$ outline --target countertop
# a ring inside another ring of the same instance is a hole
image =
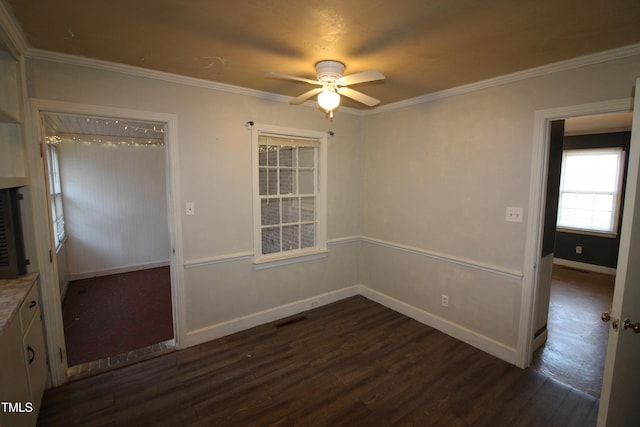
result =
[[[36,280],[39,274],[35,273],[29,273],[16,279],[0,280],[0,334],[2,334],[6,325],[10,322],[19,310],[20,306],[24,300],[32,285]]]

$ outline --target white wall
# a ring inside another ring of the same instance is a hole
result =
[[[524,269],[527,218],[521,223],[506,222],[506,207],[522,207],[525,214],[528,209],[533,150],[534,114],[538,110],[625,98],[632,96],[635,78],[640,75],[640,57],[633,57],[528,79],[368,116],[364,120],[363,157],[362,234],[370,238],[364,249],[361,282],[373,289],[434,316],[434,320],[448,327],[451,322],[470,337],[484,339],[490,346],[499,342],[497,353],[516,351]],[[441,294],[449,295],[449,308],[443,308],[440,304]]]
[[[351,114],[338,114],[331,123],[318,109],[212,89],[45,61],[28,60],[29,97],[171,114],[177,116],[177,146],[179,191],[184,261],[184,296],[188,345],[217,336],[225,328],[226,322],[293,304],[305,299],[339,291],[358,283],[357,241],[341,240],[359,234],[360,218],[359,194],[361,170],[361,117]],[[259,123],[320,131],[333,131],[335,135],[328,139],[328,238],[332,241],[325,259],[254,272],[251,259],[234,260],[234,255],[250,253],[253,247],[251,152],[250,132],[244,125],[249,120]],[[195,216],[184,216],[185,202],[195,203]]]
[[[59,146],[60,170],[67,241],[68,267],[72,280],[168,264],[171,249],[168,228],[164,146],[141,147],[121,145],[116,146],[64,139]]]
[[[233,93],[38,60],[28,61],[30,97],[171,113],[178,116],[180,207],[187,201],[195,202],[196,216],[181,217],[185,260],[184,283],[189,343],[201,342],[229,331],[229,323],[268,319],[273,308],[296,306],[296,310],[316,298],[326,301],[353,293],[353,285],[364,284],[356,290],[513,362],[515,358],[525,261],[526,216],[521,224],[505,222],[505,207],[514,206],[528,210],[533,143],[534,114],[536,110],[631,97],[635,77],[640,74],[640,58],[636,57],[570,70],[361,117],[339,112],[332,123],[315,109]],[[250,133],[243,127],[247,120],[275,125],[336,132],[329,140],[329,189],[328,212],[329,256],[325,259],[255,272],[250,259],[244,257],[252,248]],[[446,293],[450,298],[449,308],[440,307],[440,295]]]

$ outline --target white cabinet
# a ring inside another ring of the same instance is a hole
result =
[[[9,403],[13,404],[19,402],[23,405],[30,400],[29,381],[25,381],[26,377],[26,361],[24,356],[22,334],[20,323],[18,318],[14,318],[5,328],[0,338],[0,395],[3,407],[0,408],[0,426],[17,426],[36,425],[32,415],[18,412],[11,412],[9,408],[4,407]]]
[[[23,336],[23,348],[27,365],[27,374],[29,382],[31,394],[31,400],[34,406],[34,412],[38,414],[42,396],[45,388],[48,367],[47,369],[47,358],[43,332],[38,286],[34,284],[21,307],[20,314]]]
[[[5,326],[0,337],[0,402],[0,426],[35,426],[36,424],[47,376],[47,363],[37,283],[37,278],[31,284],[16,313]]]
[[[26,160],[22,132],[22,105],[21,66],[19,62],[0,45],[0,188],[6,188],[22,186],[28,184]]]

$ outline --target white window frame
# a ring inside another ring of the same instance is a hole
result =
[[[560,189],[558,207],[557,230],[574,233],[590,234],[613,237],[617,236],[618,232],[622,195],[622,191],[625,162],[625,150],[621,147],[613,147],[611,148],[578,149],[564,150],[563,152]],[[618,158],[617,176],[615,178],[615,189],[611,192],[599,192],[596,188],[592,191],[565,191],[565,175],[567,158],[573,155],[601,155],[604,154],[616,154]],[[594,228],[573,226],[562,224],[560,220],[563,206],[563,193],[571,193],[590,194],[594,195],[601,194],[611,194],[613,197],[613,203],[612,216],[609,229],[605,230]]]
[[[63,198],[60,177],[59,160],[58,145],[54,142],[46,142],[46,147],[48,178],[51,204],[52,223],[55,246],[57,251],[62,245],[66,236],[64,215]]]
[[[325,257],[327,253],[327,133],[321,132],[260,124],[253,124],[252,129],[252,168],[254,239],[254,265],[256,269],[266,268]],[[318,144],[315,159],[315,201],[316,217],[315,246],[307,248],[281,251],[268,254],[262,254],[262,224],[261,205],[262,199],[267,196],[260,196],[259,173],[260,169],[259,162],[260,136],[272,136],[276,138],[288,138],[294,140],[309,141],[310,144]]]

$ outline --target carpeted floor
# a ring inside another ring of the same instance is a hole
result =
[[[169,267],[157,268],[74,281],[70,282],[63,304],[63,316],[68,365],[72,366],[117,355],[174,338],[171,302],[171,288]]]

